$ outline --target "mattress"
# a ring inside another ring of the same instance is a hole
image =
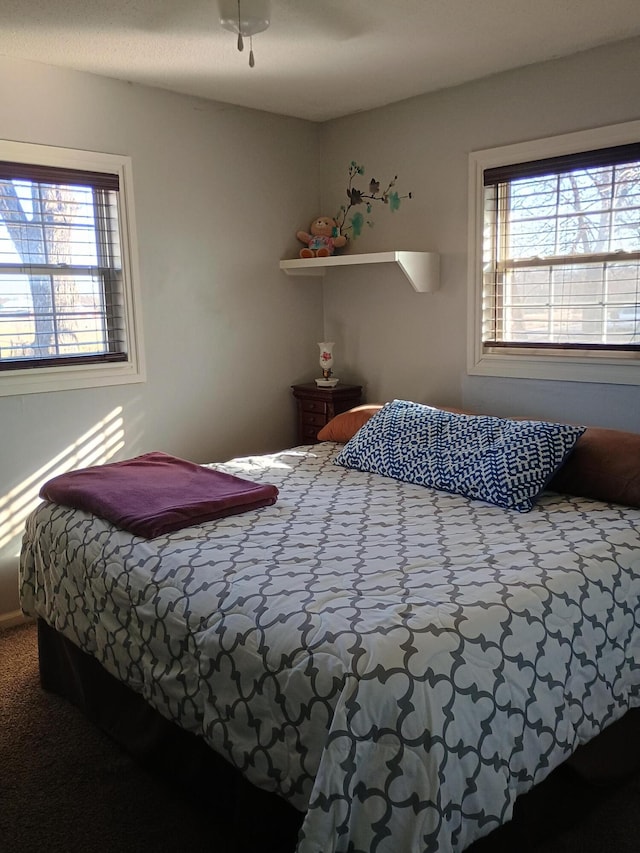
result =
[[[340,851],[459,851],[510,819],[515,798],[541,780],[575,750],[640,702],[640,510],[546,492],[532,510],[525,514],[334,464],[339,445],[329,442],[211,466],[280,489],[277,504],[145,541],[89,514],[43,502],[28,519],[19,569],[24,612],[44,619],[167,717],[205,740],[258,787],[277,793],[304,814],[297,853]]]

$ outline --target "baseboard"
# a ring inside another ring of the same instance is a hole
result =
[[[32,617],[25,616],[21,610],[15,610],[15,611],[3,614],[0,614],[0,631],[33,621]]]

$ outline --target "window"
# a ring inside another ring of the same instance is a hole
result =
[[[472,215],[470,288],[472,335],[469,372],[476,373],[640,384],[640,123],[471,154]]]
[[[126,214],[131,210],[130,165],[128,158],[0,141],[0,394],[7,394],[142,381],[141,336],[134,275],[132,223]]]

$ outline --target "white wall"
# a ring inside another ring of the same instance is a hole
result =
[[[384,266],[330,272],[325,285],[325,335],[336,342],[337,371],[367,385],[369,401],[403,397],[426,402],[458,405],[500,415],[530,415],[640,431],[640,387],[476,377],[466,376],[467,198],[468,155],[470,151],[640,118],[640,89],[638,82],[640,39],[630,41],[496,76],[477,82],[331,122],[322,127],[323,176],[321,193],[324,212],[333,214],[343,200],[348,164],[354,159],[366,167],[366,184],[371,176],[385,182],[397,173],[400,192],[411,190],[415,198],[402,203],[397,213],[375,207],[371,212],[376,225],[354,244],[353,251],[382,251],[394,249],[433,250],[441,252],[442,279],[439,293],[417,295],[399,273],[394,274]]]
[[[279,271],[278,260],[295,251],[295,230],[316,212],[319,179],[308,163],[317,161],[317,126],[310,123],[167,93],[96,77],[0,58],[0,137],[9,139],[125,154],[132,156],[148,379],[144,384],[0,398],[0,617],[18,610],[17,562],[23,518],[40,485],[57,466],[76,467],[86,459],[90,441],[114,460],[158,448],[199,462],[290,446],[295,440],[294,408],[289,385],[313,375],[322,331],[322,285],[311,281],[302,286]]]

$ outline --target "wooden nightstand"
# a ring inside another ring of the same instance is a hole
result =
[[[333,388],[320,388],[313,382],[292,386],[293,394],[297,401],[298,443],[303,444],[317,443],[317,432],[335,416],[359,404],[362,394],[362,386],[348,385],[340,383]]]

